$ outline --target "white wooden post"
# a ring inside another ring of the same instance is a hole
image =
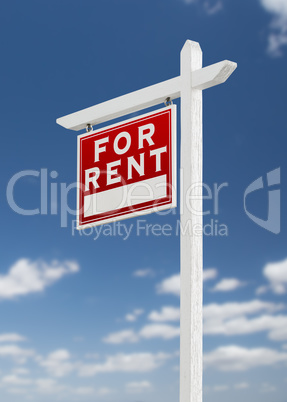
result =
[[[198,43],[187,40],[181,52],[181,75],[174,78],[113,99],[57,119],[57,123],[66,128],[77,131],[84,129],[88,124],[94,125],[162,103],[169,97],[173,100],[181,96],[181,152],[182,186],[181,193],[184,198],[181,203],[181,263],[180,352],[180,402],[202,402],[202,305],[203,271],[202,235],[189,233],[189,227],[197,233],[202,226],[202,202],[201,198],[202,184],[202,90],[225,82],[236,68],[237,64],[227,60],[202,68],[202,53]],[[197,197],[190,202],[187,198],[192,185],[197,185]]]
[[[202,53],[199,44],[195,42],[187,41],[181,52],[181,76],[182,80],[181,101],[181,169],[182,173],[181,188],[182,198],[180,215],[181,231],[180,243],[181,268],[180,281],[181,285],[180,298],[180,402],[202,402],[202,295],[203,287],[202,283],[203,257],[202,249],[203,243],[202,235],[194,235],[193,229],[202,227],[202,202],[201,198],[202,186],[202,89],[192,89],[192,71],[200,69],[202,65]],[[197,184],[196,191],[197,197],[193,198],[192,203],[186,198],[192,187]]]

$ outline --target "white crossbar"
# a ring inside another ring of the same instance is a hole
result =
[[[175,99],[181,97],[182,85],[182,80],[180,76],[174,78],[119,97],[110,100],[57,119],[57,123],[65,128],[77,131],[85,129],[88,124],[95,125],[150,107],[164,102],[168,97]],[[225,82],[236,68],[237,64],[230,61],[226,60],[192,72],[192,89],[205,89]]]

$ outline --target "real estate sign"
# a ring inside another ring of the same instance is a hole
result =
[[[172,105],[159,110],[127,120],[123,122],[78,136],[78,228],[82,229],[88,226],[103,224],[170,208],[176,206],[176,105]]]

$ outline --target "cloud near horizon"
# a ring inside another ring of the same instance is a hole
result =
[[[277,262],[266,264],[266,265],[263,270],[263,274],[265,277],[269,282],[271,290],[276,294],[280,295],[282,294],[286,294],[287,292],[287,259],[285,259],[285,260]]]
[[[268,366],[272,366],[276,364],[287,362],[287,353],[268,348],[247,348],[236,345],[229,345],[220,347],[204,355],[204,364],[206,368],[213,368],[222,371],[244,371],[258,367]]]
[[[246,283],[237,279],[238,278],[225,278],[216,284],[212,290],[214,292],[225,292],[237,290],[239,288],[246,285]]]
[[[180,296],[180,274],[175,274],[165,279],[157,285],[156,289],[158,294],[172,294],[178,296]],[[209,268],[211,269],[204,269],[203,272],[203,281],[208,281],[216,278],[218,274],[218,273],[217,269],[213,268]]]
[[[261,332],[266,332],[268,339],[279,342],[287,340],[287,315],[279,314],[274,314],[286,309],[286,306],[282,303],[276,303],[263,301],[256,299],[244,302],[229,302],[221,304],[213,303],[203,306],[203,326],[204,334],[210,336],[218,335],[229,336],[248,335]],[[154,339],[156,338],[165,340],[174,339],[180,335],[180,327],[168,324],[168,322],[179,322],[180,318],[180,311],[179,307],[169,306],[163,306],[160,311],[152,310],[146,318],[152,322],[145,325],[137,331],[130,328],[109,334],[103,338],[103,342],[116,345],[130,343],[136,343],[142,340]]]
[[[73,261],[62,261],[64,262],[55,261],[48,263],[40,260],[34,262],[28,259],[22,258],[15,262],[10,268],[6,274],[0,276],[0,300],[9,300],[32,293],[44,292],[45,288],[53,284],[58,281],[63,277],[67,275],[77,273],[80,269],[78,264]]]
[[[12,342],[13,343],[19,342],[23,342],[27,340],[26,338],[21,335],[20,335],[16,333],[2,333],[4,334],[0,334],[0,343]]]

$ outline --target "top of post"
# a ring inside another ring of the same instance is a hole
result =
[[[190,75],[192,71],[202,68],[202,51],[200,46],[198,42],[192,41],[187,39],[181,51],[180,58],[181,56],[181,75],[188,76]]]
[[[181,54],[182,56],[185,54],[190,53],[194,53],[194,52],[202,54],[202,51],[200,46],[198,42],[192,41],[187,39],[184,45],[181,50]]]
[[[190,85],[186,82],[192,80],[191,87],[194,89],[204,90],[205,89],[224,83],[234,71],[237,67],[237,64],[228,60],[225,60],[215,64],[202,68],[202,51],[199,43],[187,39],[181,51],[181,76],[184,77],[183,89]]]

